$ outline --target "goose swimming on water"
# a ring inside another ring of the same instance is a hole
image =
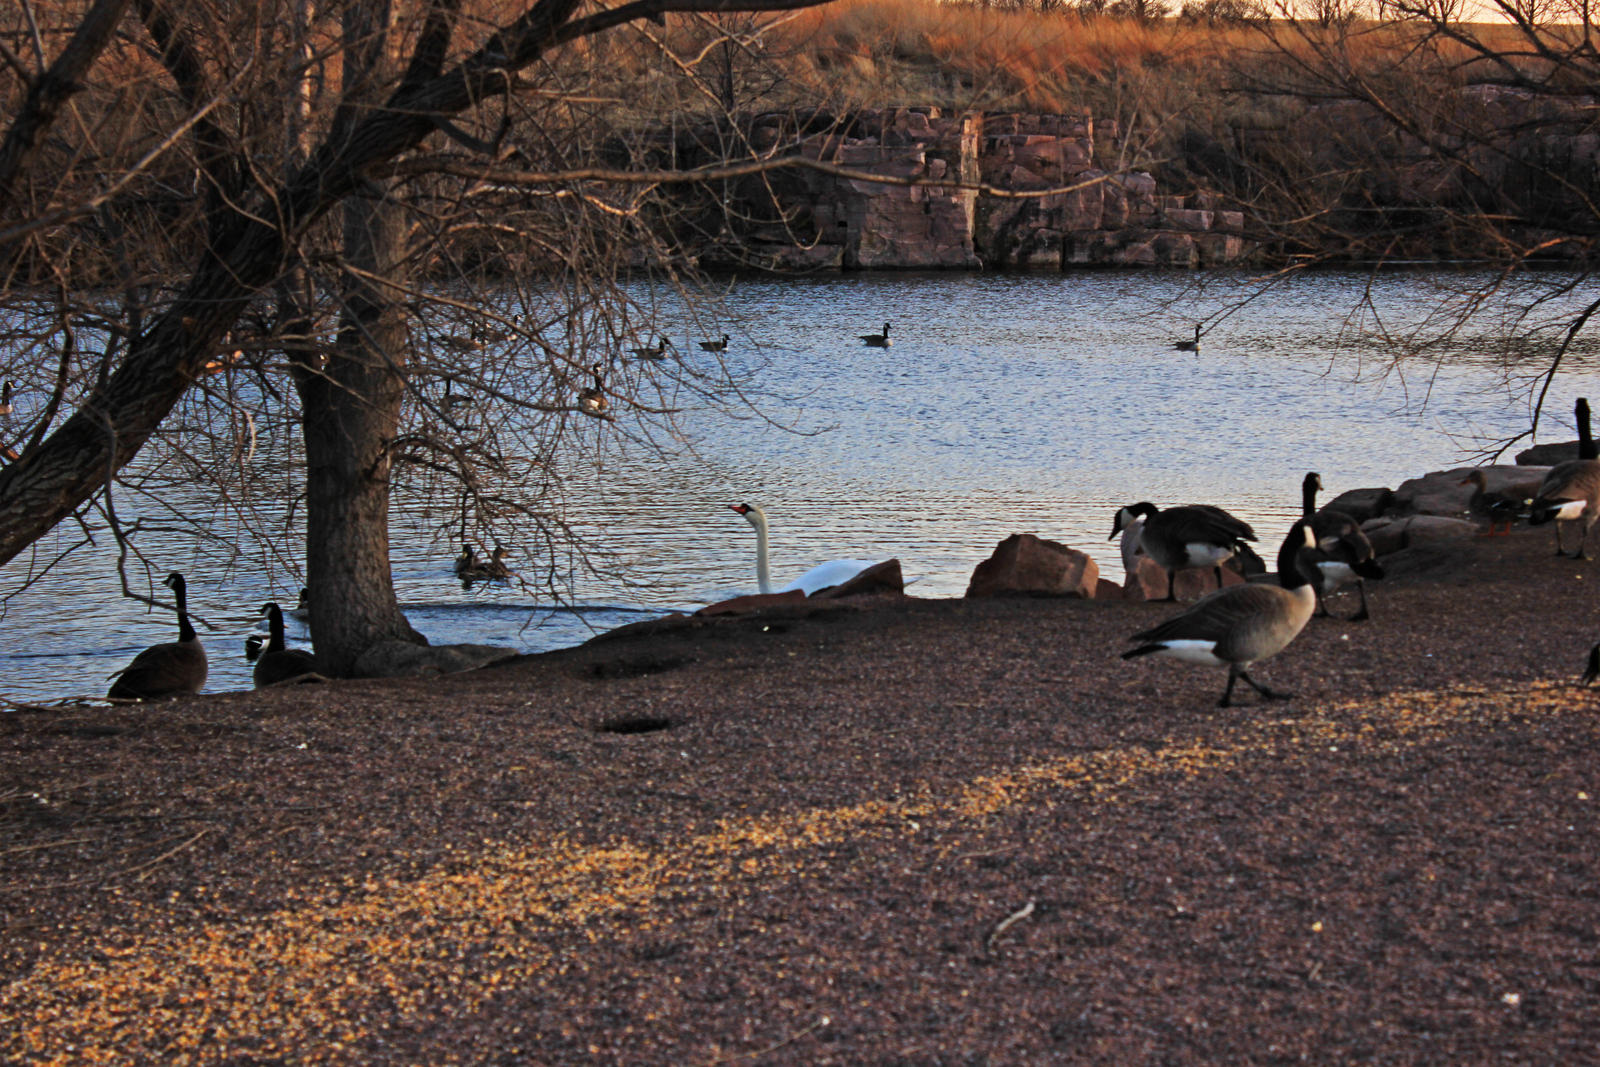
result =
[[[769,527],[764,510],[758,505],[742,503],[727,506],[744,517],[755,530],[757,537],[757,574],[759,591],[763,594],[778,592],[802,591],[808,596],[823,589],[839,585],[879,562],[847,559],[834,560],[818,565],[781,589],[773,590],[769,570]]]
[[[670,339],[663,335],[656,347],[638,347],[631,349],[632,354],[639,358],[651,360],[660,360],[665,358],[666,351],[671,345]]]
[[[1173,348],[1178,351],[1191,352],[1198,354],[1201,349],[1201,325],[1197,323],[1194,328],[1194,340],[1181,340],[1173,343]]]
[[[578,395],[578,408],[581,413],[597,418],[608,419],[609,401],[605,393],[604,384],[601,372],[604,364],[594,363],[591,368],[594,380],[593,387],[581,391]]]
[[[709,352],[722,352],[726,351],[731,336],[725,333],[721,336],[720,340],[703,340],[698,343],[702,350]]]
[[[886,348],[891,346],[890,331],[891,323],[886,322],[881,333],[858,335],[867,347],[882,347]]]

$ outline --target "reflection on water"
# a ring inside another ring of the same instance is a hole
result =
[[[396,586],[414,624],[436,642],[473,641],[536,650],[573,644],[619,624],[755,589],[755,544],[751,528],[725,504],[761,502],[772,521],[772,573],[778,586],[826,558],[899,556],[918,596],[961,596],[972,569],[1009,533],[1034,532],[1090,551],[1109,578],[1121,577],[1116,544],[1107,540],[1115,507],[1136,501],[1219,503],[1254,524],[1269,549],[1298,508],[1298,485],[1306,470],[1320,470],[1329,496],[1352,487],[1393,484],[1430,468],[1461,464],[1480,440],[1505,436],[1527,425],[1526,384],[1501,370],[1492,313],[1400,374],[1382,374],[1389,349],[1370,333],[1377,324],[1396,332],[1448,310],[1469,275],[1391,274],[1377,283],[1380,319],[1350,315],[1368,278],[1331,274],[1300,279],[1242,307],[1227,284],[1180,275],[1096,273],[1076,275],[890,275],[740,282],[731,292],[729,323],[663,323],[686,360],[711,359],[693,341],[730,332],[728,361],[757,370],[763,411],[784,426],[705,413],[686,422],[694,437],[676,457],[614,442],[577,476],[571,520],[612,553],[626,579],[573,573],[566,593],[578,610],[542,606],[516,587],[461,588],[449,571],[456,545],[437,542],[422,520],[397,513],[392,533]],[[148,643],[174,638],[172,616],[121,599],[103,548],[84,549],[6,605],[2,693],[23,700],[104,693],[107,676]],[[297,582],[202,547],[144,539],[151,558],[191,573],[190,596],[212,659],[211,692],[249,686],[242,644],[264,599],[294,600]],[[1570,399],[1593,389],[1597,364],[1590,348],[1568,356],[1544,439],[1570,437]],[[1198,319],[1209,325],[1200,356],[1172,351]],[[893,322],[893,348],[866,348],[857,336]],[[56,554],[77,536],[67,530],[39,545],[40,558]],[[31,561],[19,557],[1,577],[8,589],[19,584]]]

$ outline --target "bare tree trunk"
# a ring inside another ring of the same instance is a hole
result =
[[[403,220],[385,185],[374,183],[344,204],[343,241],[347,271],[339,336],[322,374],[303,374],[301,384],[307,464],[307,573],[316,653],[321,671],[341,676],[362,673],[357,663],[374,647],[392,641],[427,644],[406,622],[393,589],[388,534],[392,453],[405,386],[407,335],[405,318],[393,295],[403,283]],[[352,43],[344,61],[344,106],[377,100],[386,79],[390,10],[385,0],[350,3],[344,14],[346,40]]]
[[[388,531],[391,455],[403,397],[406,325],[391,296],[371,281],[353,276],[345,294],[345,310],[338,341],[323,374],[308,377],[302,390],[307,465],[307,569],[316,653],[321,671],[338,675],[356,674],[361,655],[387,640],[426,643],[405,621],[392,586]],[[345,208],[345,254],[351,264],[378,277],[395,278],[401,234],[397,208],[384,200],[352,200]]]

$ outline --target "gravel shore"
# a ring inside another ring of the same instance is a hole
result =
[[[577,648],[432,681],[346,682],[199,698],[150,707],[0,713],[0,1063],[292,1064],[1564,1063],[1600,1062],[1600,733],[1597,694],[1574,683],[1600,627],[1593,601],[1600,564],[1554,558],[1548,529],[1391,555],[1365,624],[1319,619],[1256,676],[1294,699],[1217,709],[1224,673],[1163,661],[1121,662],[1128,635],[1171,613],[1170,605],[1045,599],[955,601],[879,596],[745,616],[651,626]]]

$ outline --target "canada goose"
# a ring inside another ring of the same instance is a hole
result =
[[[1160,510],[1147,501],[1118,509],[1110,539],[1117,537],[1122,530],[1142,517],[1145,522],[1137,545],[1168,573],[1168,601],[1175,601],[1174,577],[1177,570],[1214,568],[1219,590],[1222,586],[1221,564],[1236,554],[1254,558],[1254,553],[1244,542],[1258,539],[1250,526],[1222,509],[1207,505],[1189,505]]]
[[[763,594],[778,592],[802,591],[808,596],[820,590],[841,584],[879,562],[847,559],[832,560],[814,567],[781,589],[774,590],[771,585],[769,570],[768,521],[760,505],[742,504],[726,506],[743,516],[757,533],[757,574],[759,591]]]
[[[1579,436],[1579,459],[1557,464],[1548,472],[1529,507],[1529,525],[1540,525],[1554,520],[1556,524],[1556,555],[1565,555],[1562,532],[1562,523],[1581,522],[1579,545],[1572,559],[1587,559],[1586,546],[1589,533],[1600,513],[1600,462],[1590,428],[1590,414],[1586,399],[1580,398],[1575,405]]]
[[[13,402],[14,386],[12,381],[6,380],[0,388],[0,416],[8,416],[13,414],[14,408]]]
[[[1173,346],[1174,350],[1188,352],[1199,353],[1201,349],[1201,325],[1197,323],[1194,328],[1194,337],[1192,341],[1184,340],[1174,342]]]
[[[1385,572],[1377,562],[1372,544],[1353,517],[1338,510],[1316,508],[1316,496],[1322,485],[1319,473],[1309,472],[1303,480],[1303,518],[1310,522],[1316,545],[1314,550],[1296,557],[1313,583],[1318,600],[1318,614],[1330,616],[1324,600],[1345,585],[1355,581],[1360,597],[1360,607],[1347,621],[1362,621],[1370,618],[1365,591],[1365,578],[1381,579]]]
[[[604,383],[601,374],[602,364],[596,363],[591,368],[594,378],[594,387],[581,391],[578,395],[578,410],[584,414],[599,418],[607,418],[609,402],[604,390]]]
[[[301,621],[308,622],[310,617],[309,592],[308,588],[302,587],[299,592],[298,599],[295,607],[289,610],[286,614],[291,617]]]
[[[670,339],[663,335],[660,339],[658,345],[653,348],[647,347],[640,347],[631,349],[632,354],[639,358],[651,360],[660,360],[665,358],[666,352],[671,345]]]
[[[1472,484],[1475,488],[1468,505],[1470,511],[1474,516],[1486,520],[1489,525],[1485,536],[1494,536],[1498,525],[1503,522],[1506,528],[1504,534],[1509,535],[1514,523],[1523,513],[1528,501],[1500,492],[1492,492],[1487,489],[1485,472],[1474,468],[1458,485]]]
[[[117,674],[107,696],[114,699],[149,700],[170,697],[185,693],[198,693],[204,685],[208,671],[205,651],[191,623],[186,607],[186,581],[180,572],[171,572],[163,583],[174,591],[179,627],[179,639],[175,642],[153,645],[140,652],[129,665]]]
[[[480,565],[473,548],[469,543],[463,541],[461,553],[454,559],[453,570],[456,577],[462,578],[474,568]]]
[[[1259,685],[1247,672],[1248,667],[1281,651],[1300,633],[1313,613],[1317,597],[1298,561],[1303,553],[1316,549],[1316,540],[1309,521],[1303,518],[1295,521],[1278,552],[1278,586],[1260,583],[1233,586],[1208,595],[1183,612],[1129,638],[1141,644],[1122,654],[1123,660],[1149,654],[1162,654],[1191,663],[1228,667],[1228,680],[1218,706],[1229,707],[1235,680],[1241,678],[1266,699],[1283,699],[1292,695]]]
[[[475,582],[486,581],[498,581],[508,579],[512,572],[504,560],[507,551],[501,546],[496,545],[488,561],[473,560],[466,568],[458,568],[457,576],[461,578],[465,587]]]
[[[290,649],[285,646],[283,614],[277,602],[268,602],[262,606],[261,614],[268,620],[269,628],[268,640],[253,669],[252,676],[255,687],[259,688],[317,672],[313,653],[300,649]]]
[[[711,352],[722,352],[726,351],[731,336],[725,333],[720,340],[708,340],[700,341],[699,345],[704,351]]]
[[[886,348],[891,346],[890,333],[890,323],[886,322],[881,333],[858,335],[867,347],[882,347]]]

